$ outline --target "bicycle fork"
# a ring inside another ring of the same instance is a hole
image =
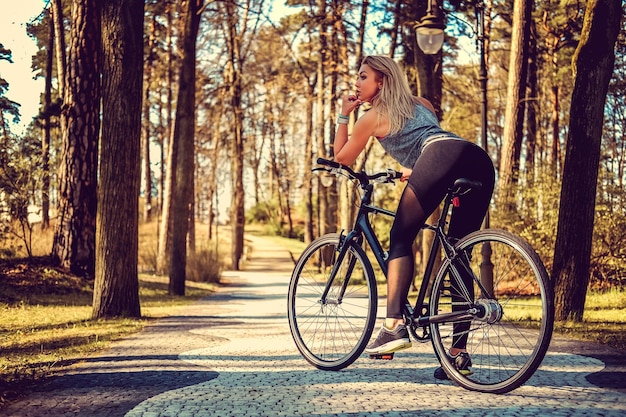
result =
[[[338,257],[335,259],[324,290],[320,298],[319,303],[322,305],[337,305],[341,304],[344,295],[350,278],[356,264],[356,260],[354,257],[349,260],[348,266],[343,281],[336,298],[327,298],[333,283],[334,282],[345,257],[349,249],[349,245],[345,244],[351,240],[347,239],[351,236],[345,237],[341,233],[338,249]]]

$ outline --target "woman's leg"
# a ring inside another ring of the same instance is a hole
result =
[[[465,152],[465,157],[458,176],[480,181],[482,185],[481,190],[473,190],[469,193],[460,197],[460,206],[453,208],[448,232],[449,236],[459,239],[474,231],[479,230],[489,206],[494,186],[495,173],[489,157],[481,148],[471,146]],[[467,321],[454,324],[454,334],[450,351],[453,356],[466,350],[468,335],[471,323]],[[465,309],[465,298],[460,295],[452,295],[453,311]],[[470,297],[474,299],[474,286],[471,277],[463,276],[463,281]]]
[[[402,321],[404,306],[411,283],[414,277],[414,260],[412,245],[426,217],[421,205],[411,186],[407,186],[402,195],[390,233],[390,248],[388,261],[387,282],[387,327],[392,328],[398,321]]]
[[[412,244],[424,221],[424,213],[411,187],[407,186],[402,195],[390,234],[390,245],[387,276],[387,313],[384,325],[379,332],[375,340],[366,347],[365,352],[372,355],[391,353],[411,346],[410,337],[404,324],[403,313],[404,306],[413,277],[414,263],[412,248]]]

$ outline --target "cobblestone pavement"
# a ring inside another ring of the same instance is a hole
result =
[[[393,361],[372,361],[363,356],[348,368],[338,372],[326,372],[313,369],[299,354],[290,336],[286,314],[286,293],[292,262],[289,253],[260,238],[254,238],[252,257],[244,272],[226,272],[227,284],[214,296],[181,310],[181,315],[163,319],[139,333],[117,343],[109,350],[97,356],[91,357],[48,380],[18,401],[0,411],[0,415],[25,417],[78,416],[176,417],[197,416],[399,416],[416,415],[439,416],[626,416],[626,366],[622,352],[596,345],[555,338],[541,367],[525,385],[510,393],[502,395],[485,394],[467,391],[447,381],[437,381],[432,376],[437,364],[431,345],[415,343],[411,349],[398,353]]]

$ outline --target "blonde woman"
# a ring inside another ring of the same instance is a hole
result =
[[[395,61],[386,56],[368,56],[362,62],[358,75],[355,93],[343,97],[334,144],[335,160],[348,166],[354,162],[372,136],[377,138],[385,151],[401,165],[402,178],[407,184],[400,199],[391,231],[388,262],[386,319],[375,340],[368,345],[365,352],[371,354],[391,353],[412,346],[403,318],[403,308],[414,274],[414,261],[411,247],[423,223],[441,202],[448,188],[457,179],[462,177],[482,182],[483,187],[464,196],[461,206],[453,208],[449,231],[450,236],[460,238],[480,228],[492,195],[495,177],[493,164],[487,153],[479,146],[441,128],[432,105],[427,99],[413,96],[404,73]],[[457,336],[449,353],[461,371],[470,374],[471,361],[465,348],[467,337]],[[364,102],[370,103],[372,107],[357,120],[349,137],[347,123],[351,113]],[[445,373],[440,369],[435,372],[435,378],[446,379]],[[454,334],[464,334],[463,324],[458,324]]]

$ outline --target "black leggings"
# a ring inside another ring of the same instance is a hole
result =
[[[494,187],[495,173],[493,164],[489,156],[482,148],[468,141],[451,139],[431,143],[425,148],[415,164],[407,185],[401,197],[394,222],[390,232],[390,243],[388,263],[388,285],[387,318],[402,318],[404,305],[414,274],[414,260],[412,245],[426,219],[442,201],[448,189],[457,178],[464,178],[481,182],[484,186],[479,190],[474,190],[461,197],[461,206],[453,208],[448,232],[451,237],[461,238],[471,232],[479,229],[489,206]]]

